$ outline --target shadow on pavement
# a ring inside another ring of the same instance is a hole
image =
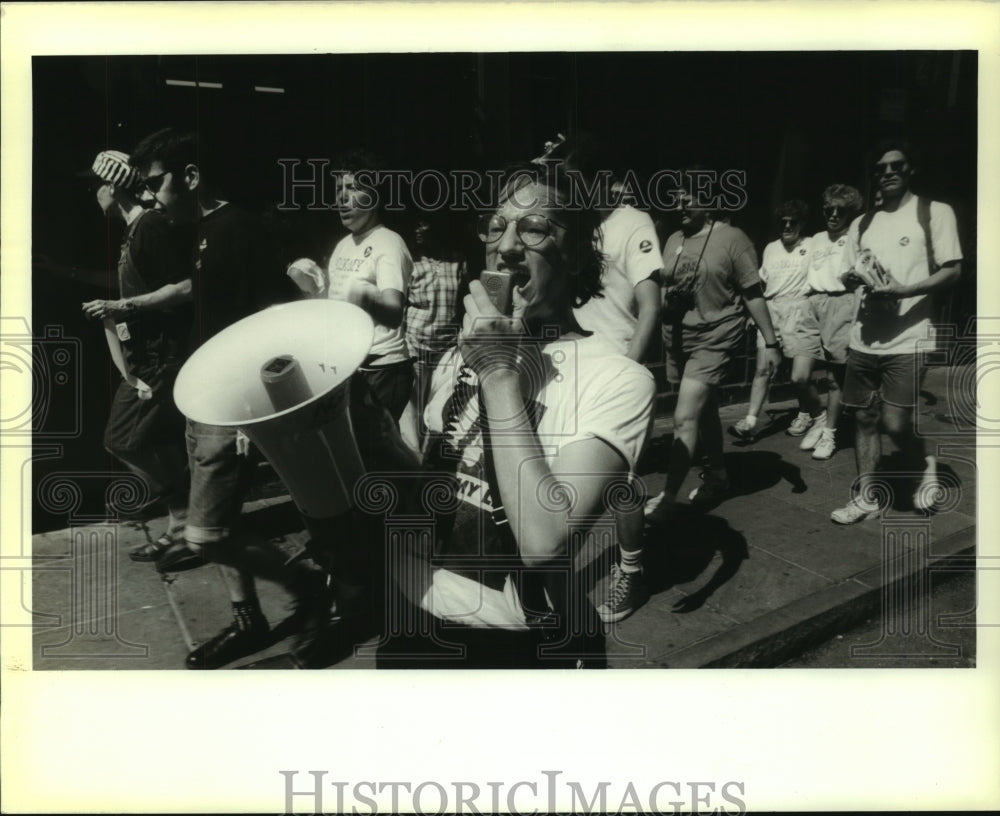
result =
[[[644,544],[644,570],[651,593],[656,594],[675,586],[691,583],[703,575],[718,553],[721,557],[721,563],[704,584],[675,605],[674,611],[684,613],[699,609],[709,597],[737,573],[743,561],[749,558],[748,544],[744,536],[730,527],[727,521],[719,516],[702,514],[686,505],[678,505],[675,518],[666,529],[647,528]]]

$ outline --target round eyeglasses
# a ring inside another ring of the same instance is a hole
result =
[[[515,228],[519,239],[525,246],[532,247],[538,246],[553,233],[552,228],[557,227],[565,231],[566,227],[555,220],[539,214],[528,214],[516,219]],[[498,242],[506,232],[508,227],[508,221],[503,215],[496,214],[482,216],[478,219],[477,232],[480,240],[487,244],[492,244]]]

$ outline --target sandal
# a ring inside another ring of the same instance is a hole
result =
[[[155,562],[166,552],[173,543],[173,539],[167,535],[163,535],[154,542],[149,543],[136,548],[130,551],[129,556],[131,560],[138,562]]]

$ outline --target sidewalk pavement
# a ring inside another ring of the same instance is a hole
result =
[[[952,652],[927,635],[930,585],[975,565],[977,471],[974,429],[963,428],[976,409],[958,386],[971,381],[960,368],[930,369],[917,410],[917,428],[938,456],[939,473],[947,493],[938,512],[929,515],[911,509],[912,486],[886,479],[894,504],[882,517],[844,528],[829,521],[830,511],[846,503],[856,473],[850,424],[838,433],[840,448],[830,461],[816,461],[783,431],[797,409],[791,401],[769,406],[770,423],[753,445],[726,436],[725,455],[735,494],[705,515],[681,505],[677,520],[663,531],[647,530],[645,570],[652,597],[633,616],[606,629],[610,668],[773,667],[881,610],[886,624],[884,638],[857,653],[860,668],[866,656],[912,655],[916,661]],[[128,551],[162,533],[164,518],[141,525],[83,525],[33,536],[32,614],[34,669],[181,669],[188,651],[215,634],[232,620],[219,572],[212,565],[162,577],[151,565],[130,562]],[[278,541],[292,554],[307,538],[288,496],[251,502],[244,508],[256,530]],[[609,535],[582,548],[577,563],[597,604],[602,600],[614,546]],[[290,634],[278,627],[270,648],[232,664],[230,668],[289,668]],[[663,486],[664,435],[671,432],[670,416],[658,416],[644,481],[652,496]],[[289,617],[291,599],[279,586],[258,582],[263,611],[273,625]],[[373,639],[329,668],[374,668]],[[970,597],[964,610],[954,610],[956,625],[972,625],[976,600]],[[722,409],[724,429],[744,415],[745,404]],[[680,494],[682,500],[699,483],[694,468]]]

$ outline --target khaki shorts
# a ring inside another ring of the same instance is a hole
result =
[[[838,364],[846,364],[850,335],[850,329],[855,317],[857,306],[857,293],[813,293],[808,297],[809,314],[818,327],[823,356],[819,359]]]
[[[821,347],[819,327],[810,312],[808,299],[804,298],[778,299],[766,301],[771,319],[784,356],[788,358],[807,357],[822,361],[824,359]],[[761,331],[757,330],[757,349],[765,348],[765,340]]]
[[[664,326],[666,376],[669,382],[678,383],[684,378],[695,380],[713,386],[723,384],[729,371],[732,358],[739,349],[745,326],[745,322],[741,317],[712,326],[701,328],[680,328]]]

